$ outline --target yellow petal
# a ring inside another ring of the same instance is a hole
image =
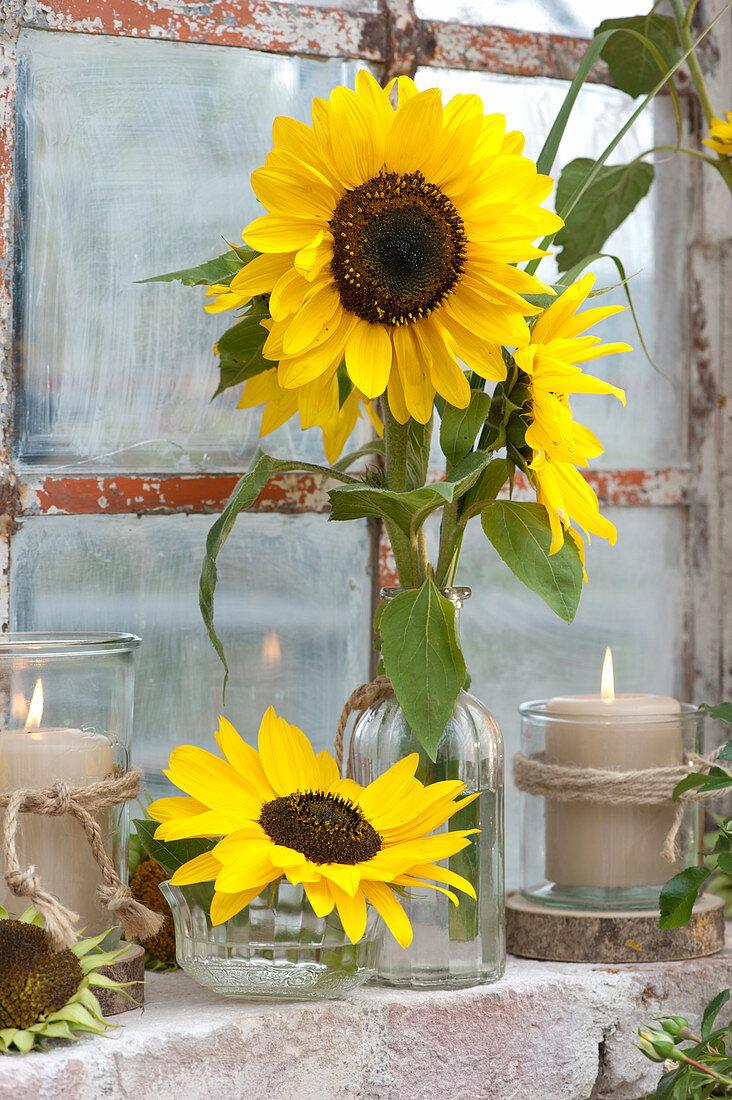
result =
[[[326,750],[322,750],[315,757],[320,774],[320,788],[327,793],[340,779],[340,773],[336,762],[332,755]]]
[[[431,417],[435,393],[435,389],[430,376],[429,362],[413,330],[418,326],[410,324],[396,327],[391,331],[394,348],[394,363],[398,372],[405,405],[409,415],[419,423],[426,424]]]
[[[234,893],[223,893],[216,891],[211,904],[211,921],[214,926],[222,924],[237,914],[259,895],[268,883],[263,883],[251,889]]]
[[[243,780],[232,766],[215,755],[195,746],[184,745],[176,748],[171,752],[169,768],[165,773],[175,785],[213,809],[234,809],[247,815],[258,816],[262,801],[257,799],[249,785]]]
[[[281,875],[281,869],[274,867],[269,856],[273,844],[268,840],[259,841],[249,839],[244,842],[234,840],[238,834],[234,833],[222,841],[214,849],[214,857],[222,861],[222,868],[216,879],[216,889],[226,892],[236,892],[251,888],[255,884],[269,880],[274,874]],[[232,844],[237,844],[237,850],[232,850]]]
[[[206,852],[186,862],[177,869],[170,880],[173,885],[186,885],[214,880],[221,869],[221,865],[211,852]]]
[[[322,220],[313,218],[300,218],[293,215],[267,214],[251,222],[242,232],[242,237],[250,247],[261,253],[277,253],[298,251],[311,243],[323,226]]]
[[[220,749],[225,758],[255,792],[263,802],[274,798],[275,794],[266,777],[257,751],[242,738],[230,722],[221,715],[219,721],[219,728],[215,736]]]
[[[415,326],[416,334],[430,361],[430,374],[432,383],[438,393],[453,407],[463,409],[470,404],[470,386],[454,355],[446,343],[441,331],[430,317]]]
[[[187,797],[170,797],[156,800],[147,806],[147,813],[157,821],[166,822],[174,819],[192,817],[204,812],[209,808],[195,799]]]
[[[350,897],[354,896],[359,887],[361,879],[359,865],[353,865],[330,863],[332,864],[318,864],[321,875],[322,875],[341,889]]]
[[[314,882],[304,882],[304,889],[310,903],[317,917],[321,918],[326,916],[333,911],[335,903],[333,895],[330,888],[330,884],[324,878]]]
[[[439,89],[430,89],[412,97],[404,106],[400,105],[386,140],[384,159],[387,170],[399,173],[412,172],[420,168],[427,154],[432,148],[440,132],[442,125],[442,115],[441,94]]]
[[[386,390],[392,359],[392,346],[386,326],[359,321],[355,326],[348,339],[345,350],[346,369],[355,386],[368,398],[376,398]]]
[[[265,773],[276,795],[283,796],[299,790],[317,790],[320,776],[311,744],[303,732],[276,715],[271,706],[263,717],[259,732],[259,753]]]
[[[328,281],[315,290],[291,319],[283,337],[283,349],[287,356],[295,356],[330,337],[339,325],[342,317],[340,298],[336,288]]]
[[[336,885],[331,883],[331,891],[334,896],[339,916],[345,932],[351,942],[355,944],[363,937],[366,928],[367,918],[367,908],[364,895],[360,890],[352,897],[347,894]]]
[[[369,901],[381,916],[399,944],[406,949],[412,942],[413,932],[408,918],[404,910],[397,900],[391,888],[383,883],[369,881],[363,883],[362,887]]]

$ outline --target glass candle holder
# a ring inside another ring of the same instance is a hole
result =
[[[76,788],[122,774],[127,768],[132,729],[134,689],[134,652],[141,640],[133,634],[91,633],[47,634],[13,633],[0,635],[0,792],[5,793],[18,789],[41,789],[61,780]],[[93,936],[117,924],[114,917],[96,896],[101,875],[81,826],[71,815],[51,816],[21,813],[15,840],[21,867],[34,865],[43,887],[79,916],[78,928]],[[123,882],[127,882],[127,858],[129,827],[127,804],[100,811],[96,816],[106,850]],[[16,917],[27,907],[26,899],[16,897],[6,886],[0,854],[0,904]]]
[[[175,927],[177,963],[193,980],[221,995],[251,999],[318,999],[340,997],[374,977],[384,934],[384,923],[375,911],[369,908],[364,936],[355,945],[347,938],[336,911],[325,917],[316,916],[302,888],[281,880],[224,923],[214,927],[209,916],[214,883],[178,886],[163,881],[159,887],[171,909]]]
[[[676,844],[677,859],[670,863],[661,852],[674,822],[677,807],[671,800],[661,805],[634,803],[613,804],[589,799],[566,801],[522,791],[522,894],[530,900],[557,907],[595,909],[657,908],[660,889],[673,874],[700,861],[701,817],[699,804],[686,804]],[[523,703],[519,708],[522,719],[522,753],[530,759],[568,767],[624,772],[689,765],[689,754],[701,752],[704,714],[695,707],[684,703],[675,715],[635,714],[604,716],[600,714],[564,714],[548,709],[547,700]]]

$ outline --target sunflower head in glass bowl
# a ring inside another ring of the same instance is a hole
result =
[[[212,848],[180,866],[163,889],[175,919],[178,963],[194,980],[227,996],[314,998],[340,996],[374,975],[384,926],[405,949],[412,941],[412,929],[399,899],[405,892],[439,889],[458,905],[456,890],[475,896],[468,881],[437,863],[469,846],[473,830],[433,832],[477,796],[460,797],[465,785],[458,780],[423,785],[415,776],[418,754],[404,758],[366,788],[340,775],[334,759],[326,750],[316,754],[304,733],[268,709],[259,728],[258,751],[246,743],[224,717],[215,736],[224,758],[190,744],[173,750],[166,776],[188,796],[158,799],[149,806],[150,817],[160,822],[155,835],[162,842],[208,837]]]

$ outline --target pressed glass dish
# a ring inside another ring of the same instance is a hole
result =
[[[213,927],[209,908],[213,893],[213,883],[179,886],[164,882],[159,886],[171,909],[175,926],[177,962],[185,972],[198,983],[224,996],[253,999],[323,999],[340,997],[375,976],[384,929],[380,917],[370,909],[363,938],[355,945],[347,938],[335,911],[326,918],[317,918],[302,888],[283,881],[253,900],[243,911],[223,924]]]

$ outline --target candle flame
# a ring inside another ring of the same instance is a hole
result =
[[[41,677],[36,682],[25,724],[25,729],[30,730],[39,729],[43,715],[44,703],[43,689]]]
[[[614,676],[612,653],[610,646],[606,648],[601,677],[601,699],[606,702],[610,702],[615,699]]]
[[[275,669],[280,663],[281,657],[281,651],[277,633],[273,628],[264,635],[262,646],[262,662],[265,668]]]

